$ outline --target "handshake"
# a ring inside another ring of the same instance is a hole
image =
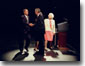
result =
[[[34,25],[35,24],[29,23],[29,26],[33,27]]]

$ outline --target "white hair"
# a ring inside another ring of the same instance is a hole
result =
[[[53,16],[51,17],[54,18],[54,14],[53,13],[49,13],[48,17],[49,16]]]

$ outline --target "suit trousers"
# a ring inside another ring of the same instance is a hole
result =
[[[24,35],[22,35],[22,37],[19,39],[19,48],[21,53],[25,47],[25,49],[28,49],[30,43],[30,34],[24,34]],[[25,42],[24,42],[25,39]],[[24,44],[25,43],[25,44]]]
[[[41,55],[44,55],[44,34],[41,32],[39,32],[37,36],[39,41],[39,51]]]

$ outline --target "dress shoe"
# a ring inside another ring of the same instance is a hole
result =
[[[30,51],[28,49],[24,49],[25,53],[26,52]]]
[[[50,51],[50,49],[46,48],[45,47],[45,51]]]
[[[36,48],[34,48],[34,51],[40,51]]]

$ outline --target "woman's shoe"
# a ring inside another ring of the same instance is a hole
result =
[[[45,48],[45,51],[51,51],[47,48]]]
[[[36,48],[34,48],[34,51],[40,51]]]

